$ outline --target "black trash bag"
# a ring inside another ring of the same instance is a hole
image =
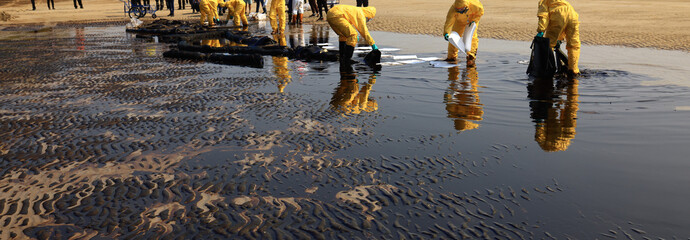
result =
[[[364,58],[364,63],[373,68],[376,67],[381,60],[381,52],[377,49],[375,49],[368,53]]]
[[[209,55],[208,61],[221,64],[232,65],[245,66],[257,68],[263,68],[264,64],[264,61],[262,56],[258,54],[229,54],[231,55],[214,53]]]
[[[174,50],[170,50],[163,53],[163,56],[167,58],[174,58],[181,59],[198,61],[202,61],[206,60],[206,54],[197,52],[185,51],[181,51],[173,49]]]
[[[553,77],[556,71],[556,60],[554,55],[554,51],[550,48],[550,40],[547,38],[539,37],[535,37],[533,41],[531,46],[532,52],[531,51],[530,61],[526,73],[530,75],[530,76],[543,78],[546,77]]]
[[[293,49],[294,51],[294,58],[305,60],[310,60],[314,58],[320,54],[322,49],[320,47],[313,45],[309,46],[298,46]]]

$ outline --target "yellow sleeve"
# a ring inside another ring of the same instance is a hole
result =
[[[548,24],[549,8],[548,10],[547,0],[541,0],[539,3],[538,11],[537,15],[539,20],[538,25],[537,32],[545,32],[546,28]]]
[[[443,34],[450,34],[452,31],[453,26],[456,20],[455,8],[452,6],[451,6],[448,12],[444,26],[444,30]]]
[[[357,13],[355,17],[355,27],[363,37],[367,43],[367,44],[371,45],[375,44],[374,40],[373,39],[369,33],[366,23],[366,18],[361,10],[358,9]]]
[[[471,10],[472,10],[469,15],[468,20],[469,22],[473,22],[473,21],[478,23],[484,13],[484,10],[483,5],[479,4],[472,4],[471,6]]]

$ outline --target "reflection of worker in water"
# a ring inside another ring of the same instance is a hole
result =
[[[286,17],[285,0],[271,0],[269,11],[269,18],[272,29],[272,34],[284,34],[285,27],[286,23]]]
[[[579,25],[579,15],[567,1],[563,0],[540,0],[537,15],[539,19],[537,32],[537,36],[549,38],[551,47],[554,48],[559,40],[567,40],[566,48],[568,52],[568,69],[571,74],[579,74],[578,64],[580,52]]]
[[[277,84],[279,92],[283,93],[285,88],[291,81],[291,76],[290,71],[288,67],[288,58],[286,57],[274,56],[272,57],[274,68],[274,72],[277,78],[278,82]]]
[[[284,92],[284,88],[291,82],[291,76],[290,71],[288,67],[288,58],[279,56],[272,56],[274,68],[274,72],[278,80],[278,84],[277,82],[279,92]],[[286,46],[286,38],[284,34],[276,34],[272,36],[276,42],[278,42],[278,46]]]
[[[84,28],[82,27],[77,27],[79,28],[75,28],[75,39],[76,49],[81,51],[85,50],[85,39]]]
[[[378,104],[374,99],[370,99],[369,96],[372,86],[376,83],[376,76],[372,74],[369,78],[368,82],[360,89],[355,73],[349,72],[342,72],[340,82],[338,86],[334,91],[330,104],[335,110],[346,114],[352,113],[353,114],[358,114],[362,112],[370,112],[378,110]]]
[[[549,78],[538,78],[528,85],[528,97],[533,100],[530,103],[531,113],[531,117],[535,123],[535,140],[545,152],[565,151],[570,145],[570,140],[574,138],[576,125],[578,106],[578,79],[573,79],[554,90],[553,80]],[[565,99],[561,98],[563,93],[565,93]]]
[[[313,24],[312,27],[310,34],[310,45],[316,45],[319,43],[328,43],[329,37],[330,29],[323,25]]]
[[[327,20],[330,26],[339,37],[339,51],[341,64],[345,63],[349,64],[353,55],[355,47],[358,41],[358,33],[362,35],[367,44],[371,45],[373,50],[378,49],[373,39],[369,33],[366,23],[375,16],[377,10],[373,7],[358,7],[346,5],[338,5],[330,9],[327,15]]]
[[[460,81],[459,78],[460,72],[459,67],[448,68],[448,76],[450,84],[444,96],[444,100],[448,114],[448,118],[454,119],[454,128],[459,131],[469,130],[474,129],[479,127],[478,121],[482,121],[483,112],[478,93],[478,74],[475,66],[468,66],[462,74],[462,78]]]
[[[221,44],[219,39],[204,39],[201,44],[204,45],[212,47],[222,47],[222,44]]]
[[[476,58],[478,43],[478,39],[477,34],[479,21],[484,13],[483,6],[479,0],[455,0],[455,1],[448,11],[444,27],[444,37],[447,41],[452,30],[462,35],[467,26],[473,22],[477,25],[477,29],[474,32],[472,39],[472,47],[467,56],[467,65],[473,65]],[[447,61],[456,61],[457,59],[459,50],[449,43],[448,46],[448,50]]]
[[[293,48],[295,48],[299,46],[306,46],[305,38],[304,36],[304,32],[302,26],[298,26],[297,29],[298,32],[295,34],[290,34],[290,46]],[[294,33],[294,30],[291,31]]]
[[[220,2],[219,5],[221,7],[225,7],[228,9],[228,13],[226,17],[226,21],[233,19],[234,26],[248,26],[248,21],[245,14],[245,10],[246,3],[242,0],[229,0],[226,2]]]

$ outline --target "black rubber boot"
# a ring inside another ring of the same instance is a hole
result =
[[[340,49],[340,63],[350,65],[354,63],[354,62],[352,59],[352,58],[354,51],[354,47],[348,45],[343,42],[342,46]]]

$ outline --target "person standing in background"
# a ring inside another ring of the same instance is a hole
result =
[[[36,10],[35,1],[36,0],[31,0],[32,8],[32,10],[36,11],[34,10]]]
[[[245,1],[245,5],[246,9],[243,9],[243,13],[246,15],[250,14],[251,12],[251,8],[252,0],[243,0]]]
[[[169,11],[169,15],[167,16],[174,17],[174,0],[166,0],[166,4]]]
[[[50,10],[51,8],[51,3],[52,5],[52,9],[55,10],[54,5],[54,0],[47,0],[48,9]]]
[[[309,0],[309,3],[312,14],[309,16],[312,17],[316,16],[317,8],[316,0]]]
[[[256,13],[260,13],[259,12],[260,5],[262,7],[263,11],[263,12],[265,15],[267,11],[265,6],[266,0],[256,0]]]
[[[357,6],[358,7],[368,7],[368,0],[356,0]]]
[[[79,6],[79,8],[83,9],[82,1],[80,0],[73,0],[75,10],[76,8],[77,10],[77,2]],[[143,1],[147,1],[149,0],[145,0]]]
[[[323,15],[322,10],[323,9],[327,15],[328,11],[327,0],[317,0],[317,5],[319,16],[318,20],[323,20],[324,13]]]
[[[185,0],[178,0],[178,10],[186,9],[185,8]]]

